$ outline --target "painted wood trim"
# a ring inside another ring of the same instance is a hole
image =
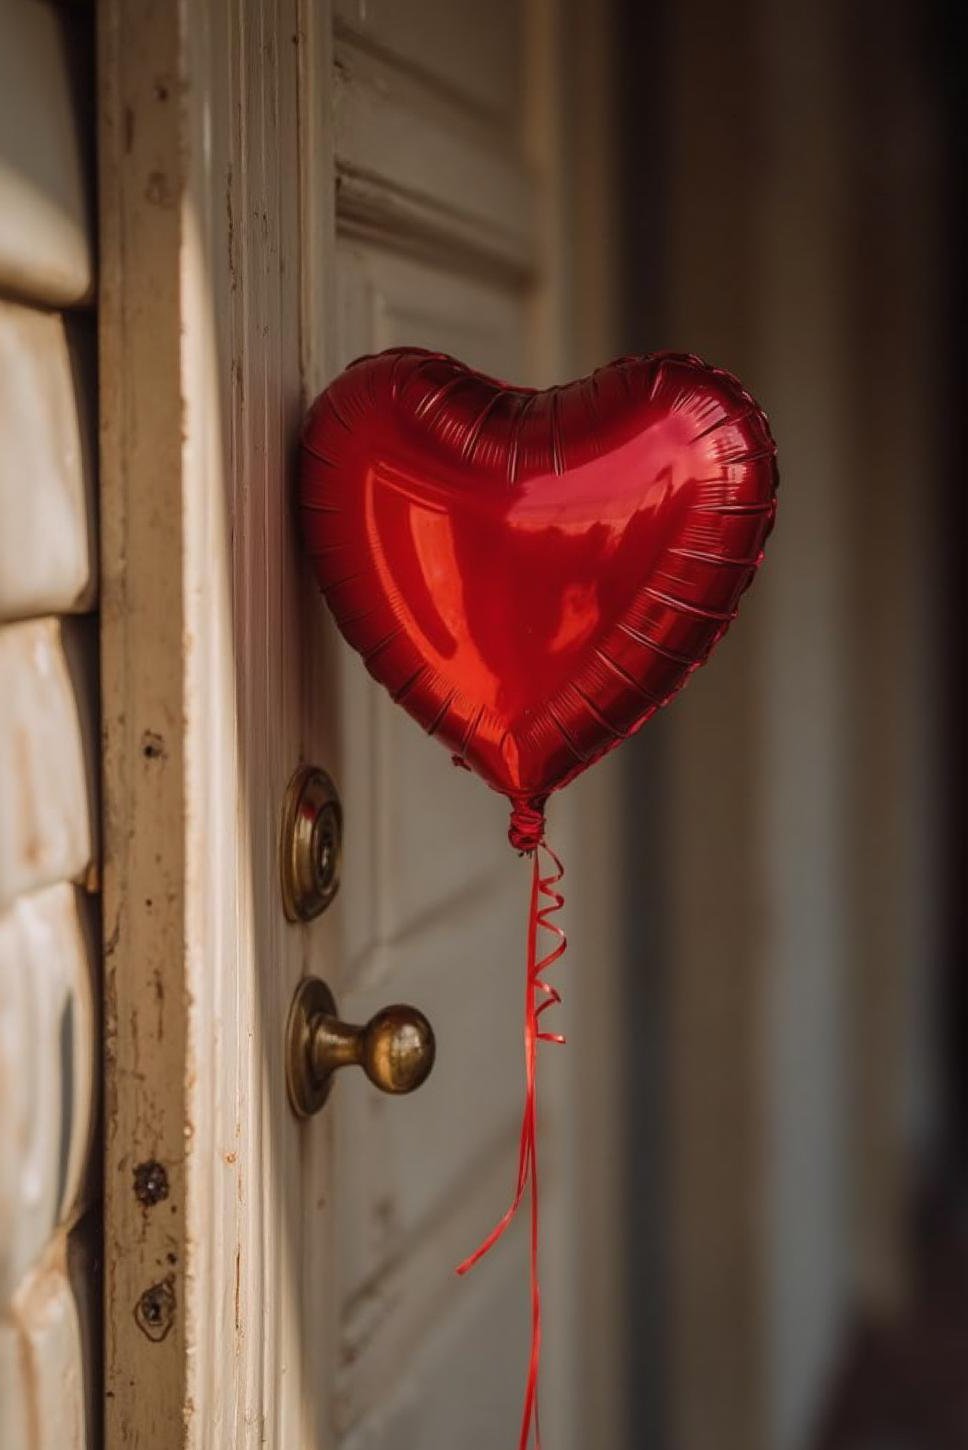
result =
[[[188,1390],[186,1295],[187,1232],[185,1154],[188,1123],[186,793],[184,532],[186,490],[190,482],[183,444],[181,341],[183,307],[182,252],[188,181],[184,148],[187,69],[179,8],[112,0],[99,8],[99,144],[101,275],[100,295],[103,777],[104,782],[105,1302],[106,1446],[187,1444]]]
[[[289,519],[289,462],[303,399],[301,372],[300,139],[305,133],[300,80],[317,64],[297,1],[210,0],[188,8],[152,6],[147,0],[112,0],[101,9],[103,591],[106,989],[106,1445],[236,1447],[317,1443],[322,1436],[325,1303],[304,1291],[321,1212],[305,1210],[306,1175],[318,1175],[326,1135],[302,1135],[286,1101],[282,1054],[284,1017],[307,950],[306,934],[284,922],[279,897],[277,836],[282,798],[308,726],[301,695],[307,650],[301,636],[308,588]]]

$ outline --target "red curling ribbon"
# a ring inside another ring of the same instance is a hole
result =
[[[537,1047],[539,1042],[565,1043],[565,1036],[542,1030],[540,1022],[544,1013],[562,1001],[560,993],[544,976],[566,950],[566,938],[562,928],[548,919],[564,905],[564,895],[556,889],[565,872],[561,861],[545,842],[542,803],[517,803],[512,816],[511,843],[532,842],[520,848],[532,856],[532,879],[528,923],[524,1035],[526,1088],[520,1137],[516,1185],[509,1208],[478,1248],[456,1268],[462,1276],[493,1248],[511,1224],[530,1188],[530,1252],[531,1346],[518,1450],[527,1450],[533,1426],[535,1450],[541,1449],[538,1390],[542,1329],[539,1269],[539,1188],[537,1142]],[[555,937],[555,944],[539,958],[539,936],[541,929]],[[543,875],[539,856],[542,849],[550,859],[553,869]]]

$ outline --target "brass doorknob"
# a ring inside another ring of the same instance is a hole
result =
[[[300,982],[290,1009],[287,1031],[287,1085],[291,1105],[298,1116],[310,1116],[321,1109],[330,1091],[333,1075],[340,1067],[360,1065],[371,1082],[382,1091],[392,1094],[407,1094],[422,1085],[434,1065],[435,1043],[432,1027],[424,1015],[412,1006],[394,1005],[382,1009],[363,1027],[340,1021],[332,993],[322,980],[309,976]]]

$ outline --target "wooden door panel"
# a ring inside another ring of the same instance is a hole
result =
[[[407,0],[336,0],[334,11],[338,32],[351,34],[373,51],[392,54],[396,64],[434,81],[438,86],[509,129],[518,118],[523,66],[522,42],[526,8],[513,0],[498,0],[485,6],[473,0]]]
[[[472,901],[477,894],[498,900],[507,867],[507,808],[502,799],[464,772],[461,779],[438,743],[424,736],[417,725],[399,713],[377,685],[359,676],[360,664],[356,655],[346,660],[341,784],[348,825],[344,855],[346,880],[353,883],[343,910],[347,921],[345,981],[367,987],[386,979],[389,953],[422,924],[429,923],[449,900]]]
[[[351,40],[336,40],[332,121],[337,175],[337,205],[341,229],[368,237],[387,238],[399,248],[427,250],[447,268],[472,256],[493,270],[526,276],[532,266],[535,200],[533,181],[519,154],[504,136],[467,109],[426,86],[387,57],[364,50]]]
[[[452,896],[470,894],[507,864],[507,808],[502,799],[465,773],[452,768],[438,742],[431,740],[371,682],[354,655],[344,654],[341,674],[342,720],[342,782],[349,824],[346,847],[348,958],[369,982],[375,972],[361,958],[400,937],[415,922],[428,917]],[[512,294],[371,248],[344,244],[339,250],[339,364],[371,351],[405,343],[447,349],[485,369],[513,374],[522,367],[522,307]]]
[[[526,1311],[519,1289],[525,1269],[523,1253],[505,1253],[502,1262],[490,1266],[475,1293],[466,1293],[450,1314],[444,1313],[439,1299],[427,1304],[425,1316],[407,1347],[413,1353],[405,1360],[387,1350],[379,1364],[379,1372],[366,1382],[367,1397],[345,1392],[339,1401],[348,1424],[354,1411],[359,1417],[341,1445],[342,1450],[422,1450],[426,1447],[460,1446],[460,1450],[494,1450],[496,1443],[513,1443],[528,1349]],[[508,1303],[519,1303],[522,1312],[509,1322]]]
[[[511,284],[462,274],[461,270],[417,262],[374,247],[358,251],[374,295],[376,346],[417,345],[449,351],[473,367],[524,383],[526,363],[528,322],[527,292]]]
[[[339,1299],[348,1300],[365,1277],[379,1273],[403,1240],[425,1230],[442,1204],[479,1193],[477,1180],[489,1157],[505,1144],[510,1188],[513,1133],[523,1085],[518,1067],[523,967],[519,971],[526,904],[524,882],[519,890],[489,891],[451,915],[441,914],[436,924],[421,929],[390,953],[390,989],[394,999],[419,1001],[430,1018],[442,1025],[435,1074],[402,1114],[399,1105],[376,1098],[366,1089],[345,1089],[336,1115],[335,1212],[345,1233],[338,1270],[343,1286]],[[364,991],[343,993],[344,1011],[363,1017],[387,998],[388,984]],[[478,1226],[483,1231],[503,1203],[482,1194],[478,1201]],[[380,1245],[376,1251],[366,1221],[380,1222]]]
[[[385,821],[396,824],[383,830],[384,923],[388,944],[400,939],[457,896],[461,904],[480,894],[498,902],[507,865],[507,803],[466,771],[457,772],[445,750],[400,712],[386,696],[380,696],[377,712],[378,748],[383,755],[386,790],[381,804]]]
[[[523,942],[528,876],[507,843],[507,802],[462,770],[370,680],[355,656],[342,652],[340,774],[347,820],[344,882],[346,947],[339,993],[344,1014],[362,1021],[388,999],[414,1001],[439,1025],[438,1063],[428,1083],[405,1105],[380,1098],[362,1082],[342,1084],[334,1110],[333,1197],[334,1267],[341,1367],[336,1398],[342,1429],[382,1403],[377,1429],[363,1430],[361,1443],[386,1444],[387,1425],[420,1422],[406,1395],[399,1408],[386,1408],[387,1384],[407,1364],[406,1379],[437,1376],[449,1389],[430,1388],[422,1411],[447,1425],[420,1442],[434,1447],[468,1431],[467,1407],[454,1400],[454,1386],[479,1383],[467,1368],[480,1355],[493,1367],[514,1344],[517,1353],[491,1387],[491,1424],[513,1417],[527,1345],[513,1327],[527,1306],[512,1290],[525,1273],[522,1234],[503,1247],[497,1284],[458,1281],[452,1270],[503,1211],[513,1180],[523,1074],[520,1065]],[[390,247],[345,240],[338,251],[338,363],[389,346],[408,344],[446,349],[485,369],[514,376],[522,370],[527,321],[522,298],[511,288],[394,254]]]

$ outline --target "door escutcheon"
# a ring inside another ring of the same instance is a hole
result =
[[[318,766],[302,766],[295,772],[287,788],[283,809],[280,848],[281,887],[284,911],[289,921],[308,921],[319,915],[330,905],[339,887],[342,840],[342,808],[336,787],[327,773]]]
[[[360,1065],[371,1082],[383,1092],[397,1095],[412,1092],[426,1080],[435,1062],[435,1038],[430,1023],[422,1013],[410,1006],[394,1005],[382,1009],[363,1027],[340,1021],[331,989],[317,977],[306,977],[299,983],[288,1016],[286,1051],[287,1088],[291,1105],[298,1116],[305,1117],[318,1112],[328,1097],[334,1073],[343,1066]]]

